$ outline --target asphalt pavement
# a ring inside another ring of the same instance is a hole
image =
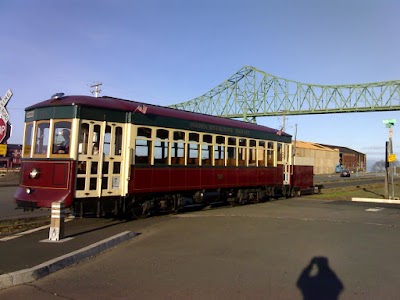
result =
[[[299,299],[316,285],[314,277],[319,278],[318,289],[325,280],[332,288],[318,291],[329,293],[330,299],[338,299],[339,293],[345,299],[397,299],[400,292],[398,267],[400,244],[396,242],[400,226],[400,209],[396,207],[340,201],[325,201],[302,198],[292,198],[239,207],[205,210],[180,214],[155,217],[127,222],[111,219],[75,219],[66,223],[66,240],[61,242],[44,242],[48,237],[49,228],[0,243],[1,257],[7,257],[1,264],[1,281],[0,299],[21,299],[25,296],[31,299],[55,299],[62,297],[73,299],[85,299],[92,297],[99,299],[210,299]],[[71,268],[62,268],[80,262]]]
[[[110,219],[73,219],[65,224],[65,239],[58,242],[48,242],[49,232],[48,228],[0,242],[0,257],[7,258],[2,260],[0,272],[0,288],[7,288],[4,293],[0,290],[0,298],[14,296],[20,291],[19,286],[24,290],[35,286],[33,293],[47,289],[48,282],[58,278],[68,277],[60,281],[59,287],[64,295],[77,293],[81,285],[79,277],[84,276],[90,278],[90,285],[103,290],[107,285],[108,278],[102,270],[106,270],[115,277],[113,294],[103,294],[103,300],[114,296],[129,297],[124,293],[127,286],[118,286],[120,292],[116,292],[118,281],[126,285],[128,277],[139,298],[159,298],[168,287],[180,291],[184,290],[189,294],[179,294],[177,299],[201,299],[201,297],[191,297],[194,290],[204,297],[207,283],[215,289],[217,282],[233,287],[234,280],[239,283],[238,291],[249,293],[246,297],[233,297],[233,299],[250,299],[250,294],[261,300],[260,294],[252,294],[268,290],[272,299],[299,299],[300,293],[293,289],[302,269],[313,260],[328,258],[332,268],[345,288],[347,299],[367,299],[366,294],[376,296],[380,290],[370,291],[369,285],[376,287],[380,284],[391,293],[400,291],[397,284],[400,244],[391,242],[399,235],[400,221],[400,209],[396,207],[338,201],[323,201],[304,198],[293,198],[239,207],[215,209],[129,221]],[[155,282],[159,282],[160,294],[153,288],[153,297],[145,297]],[[222,298],[228,298],[229,292],[224,290],[213,291]],[[55,277],[46,276],[75,264],[73,269],[66,269]],[[83,294],[66,296],[75,299],[81,299]],[[88,274],[85,266],[93,266]],[[231,284],[223,278],[233,280]],[[183,285],[173,284],[181,281]],[[282,290],[288,289],[288,294]]]
[[[172,215],[155,217],[142,220],[127,221],[118,219],[74,218],[67,218],[65,225],[65,237],[57,242],[49,241],[49,227],[46,226],[37,230],[6,237],[0,239],[0,257],[4,258],[0,266],[0,289],[3,289],[35,281],[59,270],[95,256],[109,249],[140,236],[146,228],[163,223],[167,224],[178,217],[185,218],[190,218],[194,216],[205,216],[202,214],[212,214],[216,216],[223,214],[234,216],[244,216],[253,215],[257,218],[281,218],[288,220],[292,219],[301,220],[313,220],[330,218],[335,215],[337,218],[331,221],[340,224],[377,224],[384,227],[400,228],[399,209],[395,206],[387,206],[386,211],[394,210],[384,218],[380,215],[359,216],[359,211],[364,211],[368,209],[374,209],[375,204],[352,203],[314,200],[310,202],[303,198],[296,198],[288,200],[281,200],[255,205],[233,208],[225,208],[208,211],[202,211],[178,216]],[[307,208],[310,204],[319,206],[320,211],[310,218]],[[271,215],[271,207],[281,207],[285,213],[283,217]],[[326,217],[323,208],[329,208],[333,214]],[[244,235],[244,232],[232,232],[232,234]],[[353,211],[357,211],[356,215],[352,215]],[[186,251],[197,251],[187,249]],[[246,226],[242,226],[245,231]],[[341,214],[337,214],[339,210]]]
[[[57,241],[49,241],[50,231],[49,226],[44,226],[34,231],[25,232],[1,238],[0,241],[0,257],[8,259],[2,259],[0,267],[0,289],[30,282],[38,279],[58,270],[69,266],[96,255],[125,241],[136,237],[139,233],[131,231],[127,221],[118,219],[72,218],[66,218],[64,238]],[[150,223],[159,222],[163,218],[149,219]],[[148,224],[145,222],[140,222],[139,227]]]

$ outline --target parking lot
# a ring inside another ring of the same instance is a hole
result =
[[[239,207],[214,209],[126,222],[108,227],[103,225],[111,220],[96,221],[97,229],[85,227],[81,234],[75,235],[75,241],[88,239],[95,235],[103,238],[127,230],[139,233],[137,237],[75,266],[64,269],[29,284],[18,286],[0,291],[0,298],[8,299],[26,297],[36,299],[64,297],[74,299],[84,299],[94,296],[99,299],[109,299],[113,298],[130,299],[302,299],[304,293],[310,295],[315,292],[328,294],[332,299],[397,299],[400,291],[398,284],[400,277],[399,267],[400,245],[397,241],[400,231],[400,211],[397,207],[339,201],[325,201],[296,198]],[[89,221],[79,219],[67,223],[66,234],[79,230],[79,226]],[[38,233],[37,240],[47,237],[47,232]]]

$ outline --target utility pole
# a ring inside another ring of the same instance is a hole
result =
[[[91,93],[95,95],[95,97],[99,97],[98,96],[101,91],[102,90],[98,87],[102,85],[102,83],[97,82],[89,87],[94,88],[96,89],[92,90],[91,89]]]
[[[389,140],[386,144],[385,148],[386,153],[385,158],[386,156],[386,163],[385,161],[386,166],[385,183],[385,197],[390,199],[390,198],[394,199],[394,178],[393,165],[392,163],[396,160],[396,156],[393,152],[393,145],[392,141],[393,133],[393,128],[392,128],[396,122],[396,119],[390,119],[388,120],[383,120],[383,122],[389,130]],[[392,191],[391,196],[389,196],[390,191],[389,188],[389,182],[390,180]]]
[[[282,124],[281,131],[284,132],[286,131],[286,111],[282,111]]]

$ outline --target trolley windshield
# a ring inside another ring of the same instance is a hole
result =
[[[71,138],[72,120],[42,120],[25,123],[25,131],[23,149],[23,157],[39,157],[62,156],[68,156],[72,153],[71,142]]]

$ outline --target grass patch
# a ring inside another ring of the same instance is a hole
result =
[[[46,225],[50,225],[50,220],[51,222],[50,216],[47,216],[43,217],[37,217],[20,219],[10,220],[4,220],[0,221],[0,237],[22,232],[25,231]]]
[[[335,188],[322,189],[321,194],[315,194],[306,197],[309,198],[327,200],[342,200],[351,201],[352,197],[367,198],[385,199],[385,193],[384,184],[368,184],[364,185],[347,187]],[[400,197],[400,184],[394,183],[394,193],[395,197]],[[392,190],[390,186],[390,194]]]

